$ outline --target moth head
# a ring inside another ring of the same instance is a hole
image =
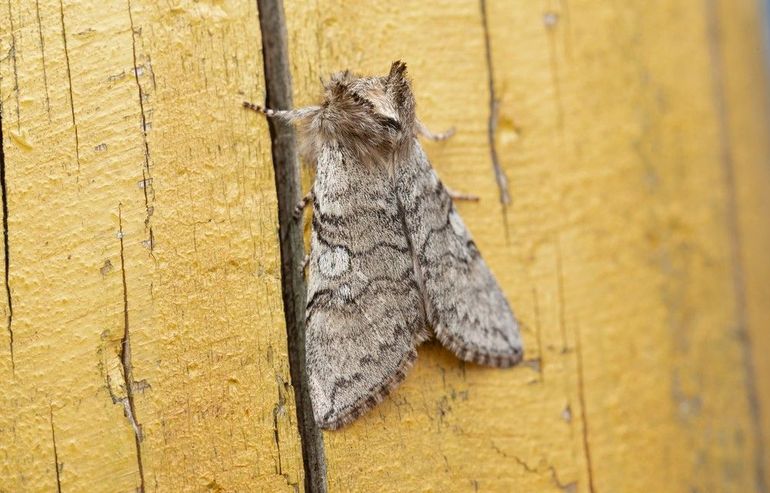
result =
[[[411,140],[414,134],[415,116],[414,109],[415,105],[410,83],[406,76],[406,66],[402,61],[393,62],[388,75],[376,77],[359,77],[347,71],[334,74],[325,85],[325,98],[318,116],[320,129],[329,137],[339,140],[342,145],[385,149],[397,145],[407,139]]]

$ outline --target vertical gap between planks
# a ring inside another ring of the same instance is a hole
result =
[[[305,364],[305,313],[306,289],[302,265],[304,257],[304,244],[301,223],[293,218],[293,211],[301,196],[301,183],[297,163],[294,131],[290,126],[268,119],[278,203],[279,233],[281,258],[282,295],[284,307],[291,378],[295,394],[297,418],[301,441],[305,478],[305,492],[327,492],[326,468],[322,433],[314,421],[307,381],[307,370]],[[292,94],[287,35],[283,5],[281,0],[257,0],[262,43],[266,92],[266,107],[277,109],[292,109]]]
[[[0,191],[2,202],[2,217],[3,237],[4,259],[4,283],[7,307],[6,324],[6,328],[9,339],[9,350],[12,371],[15,375],[14,343],[14,335],[12,326],[13,318],[13,309],[10,282],[10,276],[9,272],[10,262],[9,246],[8,211],[8,196],[6,182],[6,167],[4,151],[4,143],[2,125],[2,107],[0,102]]]
[[[729,111],[724,78],[725,74],[722,47],[722,37],[717,0],[705,0],[705,5],[709,54],[711,63],[712,91],[718,119],[718,127],[720,159],[727,190],[727,230],[732,269],[732,279],[735,307],[735,330],[741,345],[745,387],[750,415],[755,434],[754,457],[755,487],[757,492],[768,493],[767,474],[764,464],[765,458],[760,403],[758,396],[756,377],[756,366],[753,361],[751,336],[748,326],[745,279],[737,193],[735,175],[735,165],[729,125]]]

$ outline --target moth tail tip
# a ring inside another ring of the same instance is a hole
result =
[[[405,378],[409,370],[413,365],[417,358],[417,351],[414,349],[405,356],[396,369],[387,380],[383,381],[378,387],[374,389],[371,395],[361,399],[345,412],[339,415],[326,418],[323,416],[316,416],[315,419],[319,428],[332,431],[337,430],[351,423],[383,401]]]
[[[461,342],[457,337],[445,330],[437,328],[436,333],[437,337],[443,346],[447,348],[459,358],[464,361],[471,362],[479,365],[497,368],[508,368],[516,365],[523,360],[524,352],[520,343],[517,345],[512,345],[509,352],[485,352]]]

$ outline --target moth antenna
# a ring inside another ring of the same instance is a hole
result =
[[[392,81],[398,78],[404,78],[406,73],[407,68],[405,63],[400,60],[398,60],[392,63],[388,77],[388,79]]]
[[[390,94],[403,117],[408,121],[413,118],[413,109],[414,103],[408,104],[412,98],[411,95],[410,83],[406,75],[406,64],[399,60],[392,63],[386,84],[388,93]]]
[[[285,113],[287,112],[273,110],[247,101],[243,101],[243,107],[265,115],[269,117],[280,116],[280,113]]]
[[[319,107],[315,106],[300,108],[292,110],[274,110],[246,101],[243,102],[243,107],[254,111],[263,114],[268,117],[276,117],[288,122],[295,122],[309,117],[319,110]]]

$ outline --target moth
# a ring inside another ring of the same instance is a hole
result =
[[[316,163],[316,176],[311,191],[298,206],[297,217],[311,202],[313,210],[306,313],[306,362],[315,420],[322,429],[338,429],[377,405],[402,381],[417,356],[416,347],[432,335],[462,360],[495,367],[509,367],[522,360],[523,349],[517,322],[506,299],[457,212],[450,193],[435,173],[417,137],[441,139],[447,136],[431,134],[415,117],[415,101],[404,63],[396,61],[385,76],[361,77],[347,71],[335,74],[324,85],[324,99],[322,105],[282,111],[267,109],[245,102],[244,106],[297,126],[301,152],[308,162]]]

